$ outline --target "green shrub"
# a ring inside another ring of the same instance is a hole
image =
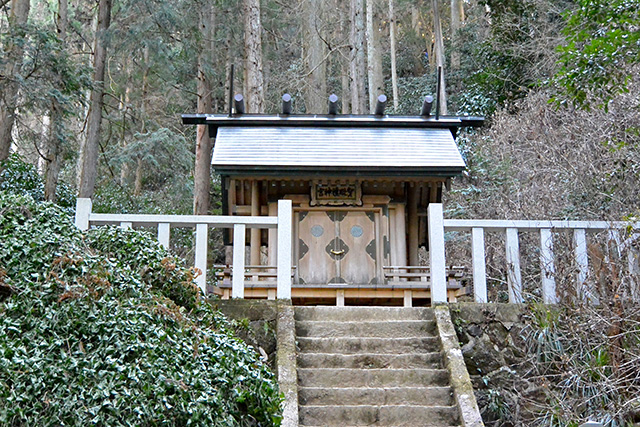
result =
[[[19,195],[29,195],[36,201],[44,201],[44,183],[42,178],[38,173],[37,168],[32,164],[26,162],[19,154],[13,153],[0,165],[0,190]],[[67,208],[68,213],[71,209],[75,208],[76,200],[73,190],[65,183],[60,181],[56,188],[56,203],[62,207]]]
[[[0,425],[207,425],[279,425],[281,396],[273,375],[246,344],[233,337],[223,316],[201,301],[192,280],[194,274],[145,234],[129,230],[97,229],[84,233],[78,231],[61,209],[51,203],[36,203],[30,196],[18,196],[0,192],[0,289],[0,393]]]

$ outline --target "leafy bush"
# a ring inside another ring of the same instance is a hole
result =
[[[0,299],[0,391],[0,424],[5,425],[252,425],[279,425],[280,398],[274,377],[260,361],[255,352],[232,335],[223,316],[198,299],[198,292],[192,281],[193,274],[149,237],[139,232],[112,228],[91,230],[85,234],[77,230],[60,208],[50,203],[36,203],[30,196],[18,196],[0,192]]]
[[[640,22],[640,2],[636,0],[577,0],[578,7],[573,11],[565,13],[566,27],[562,30],[567,39],[566,45],[558,47],[560,54],[558,63],[560,67],[555,76],[555,82],[560,90],[554,99],[557,104],[572,104],[577,107],[589,109],[593,105],[607,109],[610,102],[619,95],[629,91],[632,78],[629,67],[640,62],[640,33],[638,29]]]
[[[44,201],[44,183],[35,166],[25,161],[19,154],[14,153],[1,164],[0,171],[0,189],[12,193],[20,195],[29,195],[36,201]],[[72,189],[63,182],[59,182],[56,191],[56,200],[58,205],[67,208],[75,208],[75,196]]]

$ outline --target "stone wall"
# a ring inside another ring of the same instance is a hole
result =
[[[230,319],[234,321],[236,335],[250,345],[265,358],[266,358],[271,369],[276,373],[276,324],[278,311],[276,301],[272,300],[254,300],[246,299],[224,300],[213,299],[210,301],[214,308],[218,309]]]
[[[527,379],[530,361],[525,350],[525,338],[529,329],[527,325],[527,306],[514,304],[494,304],[459,303],[450,305],[451,315],[461,347],[467,368],[471,377],[480,411],[486,425],[505,426],[527,425],[527,421],[531,421],[539,416],[542,409],[539,405],[545,401],[545,389]]]

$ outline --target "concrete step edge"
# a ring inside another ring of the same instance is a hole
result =
[[[382,321],[380,320],[333,320],[329,319],[327,320],[296,320],[296,324],[333,324],[374,325],[380,325]],[[384,321],[385,324],[413,324],[417,325],[428,324],[435,324],[435,320],[411,319],[389,319]]]
[[[417,352],[413,352],[401,353],[373,353],[369,352],[361,353],[350,353],[346,354],[344,353],[322,352],[305,352],[298,354],[301,356],[325,356],[336,357],[341,356],[346,358],[367,357],[389,357],[396,358],[416,356],[426,356],[441,357],[441,351]]]
[[[359,371],[376,372],[374,371],[387,372],[401,372],[410,371],[415,373],[420,372],[432,371],[449,372],[444,368],[374,368],[370,369],[352,368],[298,368],[298,372],[313,371],[332,371],[334,372]]]
[[[399,404],[401,405],[342,405],[338,406],[334,405],[300,405],[299,408],[337,408],[344,409],[351,408],[355,409],[362,408],[400,408],[398,407],[409,409],[420,409],[427,408],[432,409],[453,410],[457,410],[457,407],[454,405],[405,405]]]
[[[384,391],[411,390],[421,391],[422,390],[451,390],[451,386],[401,386],[379,387],[341,387],[337,388],[333,387],[322,387],[304,386],[300,386],[298,390],[365,390],[380,390]]]
[[[370,352],[345,354],[341,353],[301,352],[297,358],[299,367],[304,368],[325,367],[367,369],[371,369],[376,367],[383,368],[398,368],[443,367],[443,362],[441,352],[380,353]]]
[[[384,320],[393,318],[398,319],[407,319],[432,320],[435,318],[433,309],[429,308],[386,307],[358,307],[351,306],[347,307],[295,307],[295,320],[302,320],[320,319],[333,320],[355,319],[368,320]]]
[[[374,337],[304,337],[298,336],[297,339],[308,340],[331,340],[354,341],[358,341],[362,340],[367,341],[373,341],[373,340],[394,342],[411,341],[421,340],[434,341],[439,341],[439,338],[435,336],[429,336],[419,335],[421,336],[416,336],[396,338]]]

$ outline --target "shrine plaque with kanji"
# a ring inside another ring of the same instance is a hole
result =
[[[313,206],[319,205],[324,206],[328,205],[333,206],[345,205],[358,206],[362,205],[361,183],[313,183],[311,191],[311,198],[310,205]]]

